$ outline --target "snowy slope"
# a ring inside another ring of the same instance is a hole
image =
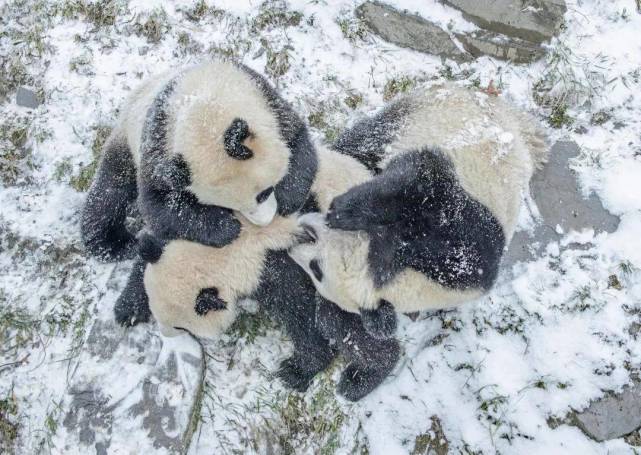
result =
[[[387,44],[367,33],[351,13],[359,2],[346,0],[272,2],[219,0],[200,12],[192,1],[111,1],[98,11],[80,1],[6,0],[0,7],[0,87],[8,91],[0,110],[0,451],[74,453],[63,423],[68,389],[84,356],[85,342],[95,321],[108,319],[128,268],[102,264],[83,257],[79,249],[78,218],[96,148],[128,92],[145,76],[216,55],[234,55],[269,78],[312,126],[316,140],[331,140],[350,120],[381,107],[390,79],[419,83],[448,76],[487,86],[492,80],[507,98],[547,123],[551,110],[536,104],[533,89],[549,88],[548,96],[565,96],[567,122],[561,129],[549,128],[550,137],[576,140],[583,152],[574,165],[586,194],[593,190],[622,221],[616,234],[568,233],[561,245],[550,245],[544,258],[503,271],[500,285],[488,296],[462,309],[423,315],[415,322],[401,318],[404,359],[392,378],[360,403],[350,404],[334,396],[334,384],[342,365],[336,365],[303,396],[287,392],[269,375],[291,348],[279,330],[251,315],[221,342],[206,345],[207,372],[200,420],[189,453],[266,453],[271,448],[289,453],[410,453],[422,443],[449,447],[452,453],[634,453],[629,439],[597,443],[562,421],[570,411],[583,409],[591,400],[627,385],[641,366],[641,345],[633,329],[641,323],[641,19],[633,0],[570,0],[563,33],[549,45],[548,60],[520,67],[486,58],[461,66]],[[393,0],[393,4],[459,30],[475,29],[458,12],[431,2]],[[33,111],[14,105],[17,84],[28,84],[41,91],[45,103]],[[159,452],[158,448],[133,445],[112,448],[110,453]],[[131,386],[132,376],[124,374],[122,391]],[[566,248],[572,241],[584,244],[582,249]],[[136,420],[132,417],[131,438],[136,438]]]

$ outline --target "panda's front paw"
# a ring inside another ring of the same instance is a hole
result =
[[[140,323],[145,323],[149,321],[151,315],[146,294],[144,296],[127,293],[125,288],[125,292],[123,292],[116,302],[114,309],[115,319],[118,324],[124,327],[132,327]]]
[[[374,368],[365,368],[353,363],[348,365],[342,373],[337,388],[337,392],[346,399],[353,402],[358,401],[370,393],[383,382],[387,375]]]
[[[333,229],[346,230],[350,231],[355,230],[365,230],[370,225],[368,217],[366,213],[366,207],[357,203],[350,197],[349,193],[336,197],[331,203],[326,216],[326,221],[328,226]]]
[[[186,239],[217,248],[223,247],[231,243],[237,239],[241,231],[241,225],[240,221],[230,214],[226,215],[208,227],[208,231],[205,238],[201,239]]]
[[[361,309],[360,312],[363,325],[368,333],[375,338],[380,339],[387,339],[393,337],[396,331],[397,325],[397,317],[396,312],[392,304],[382,299],[378,309],[372,310]]]
[[[299,392],[305,392],[309,386],[314,376],[311,372],[305,370],[301,365],[300,361],[297,357],[293,356],[282,361],[276,374],[287,387]]]

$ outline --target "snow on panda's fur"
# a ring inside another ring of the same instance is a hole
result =
[[[285,217],[277,216],[271,224],[265,227],[256,227],[240,217],[242,228],[240,235],[234,242],[219,249],[178,239],[165,244],[149,238],[143,238],[141,253],[149,262],[144,272],[144,283],[151,311],[165,335],[175,335],[184,330],[201,337],[213,338],[219,335],[231,325],[237,314],[237,302],[244,298],[255,298],[270,315],[283,324],[295,347],[295,354],[281,365],[279,376],[289,385],[299,390],[305,390],[313,377],[327,366],[334,355],[327,345],[316,339],[314,308],[316,304],[316,290],[304,272],[288,256],[286,250],[306,237],[296,215]],[[353,347],[357,342],[363,347],[353,356],[349,371],[339,385],[339,391],[350,399],[358,399],[365,393],[358,379],[362,376],[385,378],[398,359],[398,347],[395,341],[378,342],[365,332],[359,319],[332,307],[321,311],[335,323],[354,333]],[[311,191],[309,209],[327,211],[332,200],[350,188],[371,178],[371,172],[355,159],[321,147],[318,151],[318,169]]]
[[[316,242],[303,244],[292,249],[290,254],[308,273],[321,295],[349,312],[363,314],[363,322],[375,335],[390,336],[395,328],[394,309],[405,313],[452,306],[478,298],[492,286],[496,278],[502,255],[514,232],[522,199],[534,170],[546,157],[546,144],[532,119],[512,108],[501,99],[452,84],[431,87],[400,99],[373,117],[359,122],[337,140],[336,148],[361,160],[380,174],[367,182],[356,186],[334,200],[325,219],[317,214],[303,216],[300,221],[315,233]]]
[[[104,259],[119,259],[133,257],[136,238],[126,227],[125,219],[134,209],[136,201],[146,223],[156,236],[168,240],[179,238],[218,247],[228,244],[240,234],[240,224],[231,211],[240,211],[248,219],[259,225],[267,225],[276,213],[290,214],[303,204],[315,170],[315,155],[304,124],[285,101],[272,89],[262,76],[239,64],[225,61],[214,61],[183,70],[172,71],[150,79],[133,92],[125,104],[117,124],[106,143],[96,177],[89,192],[83,213],[81,227],[84,244],[90,253]]]

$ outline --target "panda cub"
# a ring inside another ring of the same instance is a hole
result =
[[[259,226],[268,225],[276,214],[287,215],[297,211],[304,203],[316,169],[316,156],[305,125],[289,105],[274,90],[263,77],[243,65],[225,61],[214,61],[180,71],[175,71],[150,79],[131,95],[105,147],[96,177],[89,192],[83,212],[81,227],[83,241],[88,252],[102,259],[113,260],[132,258],[135,254],[136,238],[125,222],[138,209],[148,229],[160,240],[184,239],[220,248],[235,240],[241,232],[241,223],[234,214],[235,209],[246,220]],[[116,318],[119,323],[127,325],[149,320],[149,309],[142,284],[145,262],[137,259],[127,284],[115,307]]]
[[[169,72],[149,80],[131,94],[117,124],[107,141],[96,177],[89,192],[82,216],[81,233],[87,252],[102,259],[115,260],[133,257],[136,243],[135,235],[128,230],[125,221],[137,202],[145,222],[157,237],[169,240],[179,238],[217,247],[226,245],[239,236],[241,226],[231,210],[237,210],[249,221],[261,226],[269,224],[276,213],[287,214],[296,211],[304,202],[315,171],[315,155],[305,126],[287,103],[278,96],[264,78],[245,66],[227,61],[214,61],[183,70]]]
[[[305,243],[291,249],[290,255],[307,271],[321,295],[349,312],[363,314],[363,323],[372,334],[381,337],[392,336],[396,326],[394,310],[406,313],[447,307],[476,299],[492,287],[496,279],[502,255],[514,232],[522,199],[534,170],[545,158],[547,151],[545,142],[533,119],[517,111],[500,99],[453,84],[435,86],[400,99],[372,117],[359,122],[337,140],[335,148],[359,159],[378,174],[367,182],[355,186],[332,202],[326,217],[306,214],[300,221],[316,239],[315,243]]]
[[[239,216],[243,227],[240,236],[231,244],[218,249],[191,242],[179,240],[164,243],[145,236],[141,242],[141,255],[150,262],[144,271],[144,282],[152,313],[165,335],[174,335],[183,330],[202,337],[215,337],[228,328],[235,318],[238,300],[247,297],[257,300],[266,312],[284,327],[294,344],[295,354],[281,364],[278,375],[291,387],[303,392],[317,373],[325,369],[335,355],[324,338],[318,340],[317,321],[314,312],[316,305],[316,290],[304,271],[287,255],[287,249],[309,239],[295,216],[285,217],[277,216],[269,226],[259,228],[248,223]],[[368,378],[375,386],[386,377],[395,365],[400,351],[396,340],[376,340],[364,330],[358,317],[342,311],[329,302],[323,302],[333,308],[319,308],[322,317],[330,318],[332,326],[340,325],[344,337],[350,338],[349,366],[338,385],[338,392],[351,400],[357,400],[365,394],[361,378]],[[350,188],[371,178],[371,172],[354,158],[323,148],[318,148],[318,169],[311,191],[310,203],[301,210],[319,210],[326,212],[332,200]]]

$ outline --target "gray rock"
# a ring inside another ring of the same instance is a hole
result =
[[[387,5],[374,1],[367,1],[358,7],[356,11],[357,16],[366,23],[373,32],[385,40],[399,46],[460,61],[470,60],[470,57],[458,48],[447,32],[436,25],[416,15],[401,12]]]
[[[571,418],[577,426],[589,436],[598,441],[604,441],[619,438],[641,428],[641,383],[637,382],[630,386],[625,388],[621,393],[608,395],[591,403],[589,407],[579,413],[575,413]]]
[[[19,87],[16,94],[16,105],[20,106],[33,109],[38,107],[41,103],[36,93],[32,90],[25,87]]]
[[[497,58],[503,60],[507,60],[517,63],[528,63],[536,60],[544,56],[545,52],[540,45],[516,38],[509,38],[506,36],[491,32],[481,31],[470,34],[456,34],[456,36],[462,44],[466,51],[475,57],[485,55]]]
[[[581,150],[575,142],[563,141],[555,143],[550,152],[549,160],[541,170],[535,173],[530,184],[530,192],[535,202],[542,220],[533,233],[517,232],[514,236],[504,259],[504,264],[509,266],[519,261],[525,261],[537,256],[546,245],[552,241],[559,241],[563,233],[591,228],[596,232],[614,232],[618,228],[619,218],[606,211],[598,197],[594,194],[584,198],[575,175],[570,168],[569,160],[577,156]],[[563,231],[558,233],[557,226]]]
[[[536,43],[540,43],[549,39],[556,34],[563,20],[563,16],[567,8],[564,0],[441,0],[442,2],[463,12],[465,18],[487,30],[519,38]]]

